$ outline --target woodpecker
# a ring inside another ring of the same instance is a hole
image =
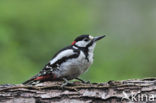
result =
[[[84,82],[82,79],[78,78],[78,77],[86,71],[88,71],[87,70],[93,62],[93,58],[94,50],[97,41],[105,37],[105,35],[101,36],[94,37],[90,35],[79,35],[72,43],[72,44],[64,48],[57,52],[49,62],[44,67],[38,74],[34,76],[30,79],[24,82],[23,84],[30,84],[42,82],[47,81],[54,81],[61,80],[65,81],[65,84],[67,84],[69,80],[76,79],[81,81]]]

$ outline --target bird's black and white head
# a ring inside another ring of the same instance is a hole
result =
[[[72,43],[72,45],[77,47],[80,48],[94,49],[95,46],[97,41],[105,37],[105,35],[101,36],[98,36],[94,37],[90,35],[81,35],[77,37]]]

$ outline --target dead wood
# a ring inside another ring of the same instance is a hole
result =
[[[74,82],[73,85],[69,85],[62,88],[61,87],[62,82],[46,82],[38,84],[34,86],[28,86],[20,84],[16,85],[7,84],[3,85],[0,85],[0,103],[53,103],[57,102],[62,103],[109,103],[145,103],[150,102],[156,103],[156,78],[149,78],[147,79],[138,79],[132,80],[114,81],[110,81],[106,83],[88,83]]]

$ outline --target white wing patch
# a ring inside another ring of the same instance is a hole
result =
[[[64,57],[67,57],[73,54],[74,53],[73,50],[66,50],[61,52],[57,55],[57,56],[50,61],[50,64],[52,64],[56,62],[58,60]]]

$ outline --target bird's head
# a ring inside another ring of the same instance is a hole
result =
[[[76,46],[77,47],[89,48],[90,47],[95,45],[97,41],[105,37],[105,35],[101,36],[98,36],[94,37],[90,35],[81,35],[77,37],[72,43],[72,45]]]

